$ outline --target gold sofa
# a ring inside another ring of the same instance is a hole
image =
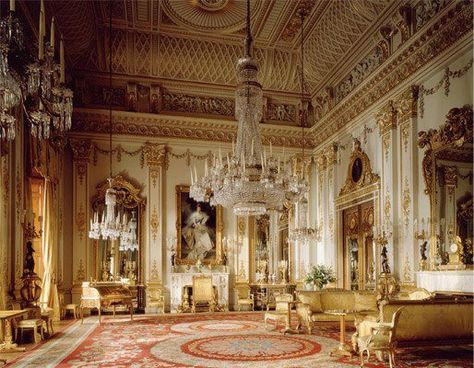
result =
[[[472,343],[473,335],[473,300],[442,300],[432,299],[430,300],[395,300],[383,301],[380,306],[380,322],[390,322],[395,311],[402,307],[404,307],[398,323],[397,332],[398,346],[439,345],[447,344],[452,345],[462,343]],[[353,338],[353,342],[356,336],[364,336],[370,334],[370,329],[374,322],[370,321],[362,321],[357,327],[357,331]]]
[[[349,310],[355,312],[346,316],[346,321],[362,320],[368,318],[375,321],[378,315],[376,294],[374,292],[362,291],[355,291],[340,289],[324,289],[320,291],[297,291],[297,300],[296,309],[298,321],[298,328],[302,325],[306,327],[307,333],[310,334],[315,322],[334,321],[339,321],[339,316],[327,314],[324,311],[335,310]]]

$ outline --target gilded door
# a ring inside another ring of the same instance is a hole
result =
[[[370,201],[359,205],[354,206],[343,211],[343,245],[344,267],[344,287],[353,290],[375,290],[376,249],[373,238],[374,214],[374,202]]]

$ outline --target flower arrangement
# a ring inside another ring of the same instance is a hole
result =
[[[314,284],[316,287],[321,288],[327,284],[336,281],[335,274],[332,267],[323,265],[317,265],[312,267],[311,271],[306,275],[304,281],[308,284]]]

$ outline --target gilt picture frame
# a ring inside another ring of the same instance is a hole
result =
[[[203,265],[222,265],[224,262],[223,258],[222,243],[223,224],[222,217],[222,206],[211,206],[206,202],[198,202],[191,198],[189,194],[189,186],[185,185],[176,185],[176,228],[177,232],[176,237],[177,241],[176,260],[176,265],[195,265],[199,259]]]

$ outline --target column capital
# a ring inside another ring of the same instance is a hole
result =
[[[397,110],[393,100],[389,100],[376,115],[376,121],[379,128],[379,132],[381,136],[385,135],[388,132],[393,129],[397,127]]]
[[[146,163],[149,167],[163,167],[167,170],[169,165],[169,160],[166,146],[161,144],[155,144],[146,142],[143,148],[144,155]]]
[[[73,160],[76,162],[82,162],[89,163],[90,157],[90,155],[92,151],[92,144],[91,140],[87,139],[80,139],[72,138],[71,140],[70,138],[70,143],[73,153]]]

